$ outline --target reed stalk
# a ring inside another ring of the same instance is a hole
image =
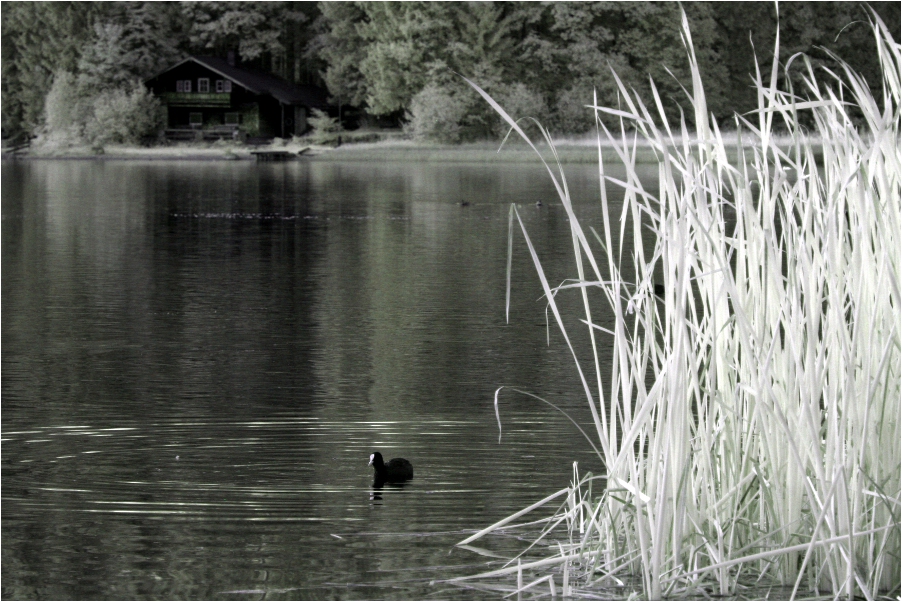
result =
[[[606,470],[602,495],[591,494],[600,477],[574,472],[573,484],[530,508],[560,503],[534,547],[546,547],[548,556],[472,578],[516,575],[518,597],[532,585],[547,583],[554,594],[554,569],[569,596],[593,588],[636,582],[647,598],[690,595],[702,589],[732,597],[750,581],[773,583],[819,595],[871,598],[899,591],[902,358],[902,189],[900,151],[902,50],[876,15],[872,24],[883,72],[882,99],[873,98],[864,80],[841,62],[842,73],[817,72],[805,55],[791,58],[805,64],[804,90],[779,89],[779,35],[770,74],[755,73],[758,110],[734,117],[737,150],[729,153],[718,123],[709,115],[686,16],[682,30],[692,73],[693,134],[684,120],[670,125],[654,85],[649,105],[614,77],[620,90],[621,108],[593,105],[597,126],[602,233],[584,229],[575,215],[562,166],[543,161],[569,218],[577,278],[552,287],[515,205],[510,208],[510,232],[522,231],[552,315],[576,361],[577,353],[555,299],[566,291],[580,296],[592,351],[594,375],[575,365],[593,417],[598,454]],[[635,168],[639,137],[658,154],[658,190],[646,189]],[[614,148],[628,172],[622,181],[606,174],[602,152]],[[611,216],[605,183],[624,188],[623,214]],[[534,150],[525,132],[488,94],[469,82]],[[614,324],[595,324],[599,302],[611,308]],[[467,544],[503,526],[526,511],[466,539]],[[601,115],[619,117],[619,133],[608,130]],[[602,367],[599,350],[613,348],[613,363]],[[643,246],[642,229],[655,232],[654,248]],[[632,236],[634,251],[623,258],[623,239]],[[552,525],[566,524],[565,536],[552,535]],[[553,154],[551,135],[538,125]],[[623,265],[636,275],[627,282]],[[656,278],[665,293],[655,296]],[[813,132],[800,125],[804,114]]]

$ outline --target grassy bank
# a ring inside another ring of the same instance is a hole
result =
[[[294,155],[305,149],[302,160],[331,161],[427,162],[505,163],[536,162],[535,153],[526,145],[514,144],[499,151],[499,142],[487,142],[456,145],[444,145],[401,140],[344,144],[337,147],[305,144],[303,137],[284,144],[250,146],[233,143],[183,143],[147,147],[123,145],[107,145],[101,151],[86,145],[58,147],[33,146],[16,154],[16,158],[33,159],[163,160],[254,160],[253,150],[286,150]],[[567,144],[558,150],[563,163],[591,163],[597,160],[597,152],[592,146]],[[650,148],[645,150],[640,160],[654,161],[654,155]],[[611,148],[609,160],[615,160],[616,156]]]
[[[106,145],[100,150],[89,145],[55,146],[37,144],[16,153],[16,158],[31,159],[132,160],[254,160],[253,150],[284,150],[296,155],[304,151],[298,160],[329,161],[479,163],[537,163],[536,152],[528,145],[519,140],[509,141],[501,147],[498,140],[454,145],[410,141],[396,138],[375,142],[348,143],[338,147],[310,145],[302,138],[260,146],[249,146],[232,142],[182,143],[154,146]],[[595,139],[584,137],[554,140],[554,151],[562,164],[594,164],[598,162],[599,149]],[[659,162],[660,157],[652,145],[639,141],[632,157],[632,162],[650,164]],[[601,151],[603,161],[608,164],[619,163],[621,158],[616,148],[609,144],[602,144]],[[736,162],[739,143],[735,135],[725,137],[725,147],[731,161]],[[548,161],[553,161],[554,157],[550,147],[543,143],[536,147]],[[778,139],[778,146],[786,150],[792,142],[787,139]]]
[[[900,503],[902,380],[902,185],[900,48],[880,22],[873,27],[884,74],[882,99],[873,99],[865,82],[849,69],[839,74],[817,72],[805,57],[795,57],[807,66],[804,91],[777,88],[780,66],[775,60],[770,74],[757,74],[758,112],[734,118],[740,152],[733,155],[708,111],[685,17],[684,32],[693,75],[692,98],[697,136],[667,123],[657,95],[649,105],[618,82],[624,103],[618,110],[595,106],[596,116],[614,115],[659,153],[659,189],[647,191],[635,169],[638,154],[632,136],[609,132],[599,117],[598,178],[624,188],[623,214],[609,215],[606,185],[599,188],[603,228],[584,230],[573,211],[564,171],[547,166],[571,225],[575,274],[547,276],[515,206],[511,208],[509,241],[515,232],[525,238],[552,317],[576,360],[568,329],[586,328],[594,355],[574,365],[594,420],[593,444],[606,471],[598,476],[574,471],[572,485],[460,542],[467,547],[494,533],[543,529],[532,545],[504,568],[470,578],[490,590],[522,596],[686,598],[715,596],[741,598],[774,586],[789,597],[898,598],[900,585]],[[558,294],[578,294],[585,312],[580,316],[562,316],[555,300]],[[612,242],[614,228],[633,238],[634,254],[626,258]],[[628,169],[625,178],[606,175],[608,147]],[[493,100],[479,90],[526,143],[529,139]],[[841,95],[819,84],[819,76],[840,83]],[[636,282],[623,279],[621,266],[635,266]],[[642,230],[655,232],[655,246],[643,246]],[[551,507],[551,515],[532,521],[529,512]],[[818,149],[803,122],[814,123]],[[599,315],[612,315],[611,323],[598,324]],[[789,144],[774,135],[786,130]]]

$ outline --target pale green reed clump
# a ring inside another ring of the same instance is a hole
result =
[[[864,80],[844,66],[842,73],[816,72],[804,55],[792,57],[807,67],[803,90],[779,90],[776,57],[767,83],[757,72],[758,110],[736,118],[739,152],[728,152],[717,123],[709,116],[687,21],[683,16],[684,39],[691,64],[695,132],[669,124],[656,90],[649,105],[618,82],[622,99],[620,109],[593,106],[599,131],[599,171],[603,232],[585,231],[574,214],[563,171],[548,169],[570,221],[577,278],[551,287],[515,206],[511,210],[511,224],[519,223],[542,282],[549,309],[577,359],[554,296],[566,289],[581,296],[594,355],[594,375],[578,371],[594,418],[595,438],[607,475],[575,477],[573,485],[541,501],[565,500],[532,550],[548,545],[559,523],[570,528],[548,548],[548,558],[477,576],[518,575],[518,596],[538,584],[569,597],[632,580],[649,599],[693,594],[703,586],[721,595],[736,595],[755,580],[837,597],[874,597],[900,588],[900,398],[902,394],[902,249],[902,166],[900,162],[900,49],[878,17],[874,29],[884,77],[882,98],[873,99]],[[659,193],[648,192],[635,171],[636,141],[641,136],[659,157]],[[601,156],[602,138],[614,145],[628,170],[624,181],[607,176]],[[626,195],[619,225],[610,217],[605,182],[621,185]],[[614,227],[633,237],[634,255],[625,259],[611,240]],[[595,324],[601,302],[614,314],[613,330]],[[519,136],[528,137],[500,106],[473,84]],[[618,116],[622,127],[617,136],[605,127],[601,114]],[[461,542],[467,544],[523,515],[519,513]],[[663,274],[663,303],[654,297],[653,273]],[[657,235],[654,249],[643,246],[641,230],[648,227]],[[613,348],[613,364],[602,369],[599,349]],[[607,481],[600,499],[590,493],[593,478]],[[634,283],[623,280],[620,267],[629,263],[637,275]],[[838,92],[819,85],[818,77],[834,79]],[[799,125],[803,113],[814,126],[810,131]]]

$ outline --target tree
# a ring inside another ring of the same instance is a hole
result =
[[[318,25],[320,32],[316,40],[316,47],[327,64],[324,79],[333,97],[365,109],[373,115],[401,115],[410,110],[415,96],[428,89],[411,115],[423,114],[436,98],[463,94],[478,98],[454,72],[474,77],[487,88],[501,84],[515,56],[517,28],[521,26],[520,11],[506,3],[470,3],[386,2],[382,3],[321,3],[322,18]],[[463,102],[469,107],[461,131],[482,130],[485,135],[497,120],[483,103],[461,97],[455,106]]]
[[[176,4],[152,2],[113,2],[109,3],[77,2],[17,2],[4,5],[2,13],[3,77],[3,137],[25,132],[32,132],[44,122],[45,99],[52,86],[55,74],[62,72],[79,75],[83,86],[120,86],[136,78],[142,79],[151,76],[185,55],[180,48],[186,39],[181,27],[180,8]]]
[[[67,146],[79,143],[83,140],[84,128],[91,115],[93,100],[84,96],[75,75],[66,71],[60,71],[54,77],[52,85],[45,98],[44,107],[44,131],[45,141],[55,146]]]
[[[80,88],[91,90],[97,90],[123,87],[136,78],[134,67],[137,57],[137,52],[129,47],[125,38],[125,26],[114,22],[96,22],[94,26],[94,35],[92,40],[85,48],[78,62],[77,71]]]
[[[900,33],[900,11],[898,2],[841,2],[819,3],[787,2],[778,4],[779,14],[773,5],[753,3],[712,3],[712,15],[726,47],[719,54],[728,75],[724,88],[725,103],[730,109],[740,112],[751,110],[756,104],[751,77],[757,67],[764,74],[769,74],[773,57],[775,35],[779,23],[780,33],[780,63],[784,66],[795,53],[806,53],[816,67],[828,67],[836,72],[838,65],[823,49],[829,50],[848,63],[869,82],[875,99],[881,97],[881,76],[872,32],[868,23],[872,17],[869,7],[880,15],[898,42]],[[790,76],[797,84],[802,76],[803,61],[794,61],[790,66]],[[778,74],[781,82],[786,75],[782,68]]]
[[[523,44],[523,62],[541,76],[531,81],[551,99],[555,107],[549,125],[558,132],[583,132],[593,127],[593,114],[585,107],[597,92],[599,103],[617,107],[619,94],[612,70],[629,89],[634,88],[650,99],[649,78],[653,79],[668,113],[673,116],[688,104],[679,84],[689,85],[688,61],[680,33],[681,21],[679,6],[672,3],[641,3],[593,2],[589,3],[555,3],[545,8],[546,13],[530,18],[531,28]],[[713,105],[722,105],[716,91],[725,75],[719,65],[715,46],[718,39],[715,24],[708,13],[707,3],[694,3],[686,7],[696,52],[707,81],[715,82],[707,99]]]
[[[191,47],[197,51],[223,56],[229,51],[237,51],[242,61],[247,61],[284,77],[287,73],[289,51],[295,50],[294,45],[285,44],[299,26],[309,20],[308,14],[296,7],[307,3],[238,1],[240,2],[200,2],[180,3],[184,17],[191,25],[189,39]]]
[[[327,67],[325,78],[334,97],[339,95],[377,115],[397,114],[411,109],[414,96],[430,87],[411,115],[419,114],[439,96],[454,95],[456,85],[472,94],[453,73],[468,75],[490,93],[501,95],[515,82],[523,84],[539,105],[550,103],[556,109],[546,122],[560,131],[583,131],[592,126],[592,114],[584,108],[598,89],[602,102],[616,105],[618,93],[610,68],[614,68],[627,85],[647,92],[649,75],[658,83],[672,117],[688,104],[679,85],[688,83],[688,64],[681,40],[679,6],[668,3],[447,3],[388,3],[322,4],[325,31],[318,39]],[[694,28],[696,53],[707,78],[717,84],[724,76],[715,47],[718,31],[706,5],[689,9],[689,16]],[[462,131],[482,131],[484,136],[495,128],[498,120],[484,104],[477,101],[467,113]],[[722,105],[716,90],[708,96],[718,108]]]
[[[450,94],[467,108],[459,124],[461,140],[497,132],[498,118],[455,73],[469,77],[498,98],[509,96],[517,83],[523,86],[514,97],[549,110],[543,121],[558,133],[574,133],[592,128],[592,113],[585,108],[596,91],[602,103],[617,105],[619,93],[611,72],[612,68],[627,87],[650,99],[649,77],[654,80],[670,118],[684,111],[690,120],[689,102],[680,85],[688,86],[688,64],[680,33],[680,5],[672,3],[584,2],[484,2],[450,3],[404,2],[359,3],[219,2],[164,3],[156,2],[5,2],[2,14],[2,125],[4,137],[32,132],[43,123],[44,101],[58,71],[77,75],[82,86],[118,89],[157,73],[190,53],[224,56],[233,49],[248,64],[297,82],[325,82],[335,102],[400,121],[413,107],[414,98],[429,87],[428,99]],[[757,67],[769,73],[778,13],[771,4],[697,2],[684,4],[705,85],[709,111],[723,120],[756,104],[750,78]],[[830,3],[780,2],[781,60],[783,65],[798,51],[811,56],[815,67],[838,68],[836,59],[822,49],[834,52],[863,74],[878,97],[881,80],[868,21],[874,8],[898,40],[900,26],[899,3],[846,1]],[[803,62],[795,59],[787,72],[794,84],[802,77]],[[431,104],[420,102],[414,114]]]
[[[134,80],[118,87],[87,87],[75,75],[61,70],[56,75],[52,86],[45,100],[45,122],[39,137],[41,144],[51,147],[64,147],[82,144],[102,145],[108,143],[138,143],[142,137],[151,135],[157,132],[162,121],[161,104],[140,81]]]
[[[90,36],[93,19],[109,8],[102,3],[70,2],[14,2],[4,4],[2,12],[2,102],[3,136],[8,137],[30,132],[43,123],[44,100],[52,84],[55,73],[61,70],[74,71],[82,50]]]
[[[461,74],[474,75],[478,72],[481,76],[494,81],[505,79],[514,60],[516,42],[514,34],[520,15],[514,10],[507,10],[503,4],[491,2],[477,2],[458,5],[454,13],[456,27],[453,36],[454,41],[449,45],[449,64]]]
[[[451,40],[452,23],[451,14],[457,5],[450,3],[386,2],[382,3],[362,3],[358,5],[363,11],[364,20],[356,26],[366,45],[365,55],[360,65],[360,71],[365,81],[367,110],[375,115],[384,115],[405,110],[414,95],[427,84],[427,75],[436,62],[441,59]]]
[[[146,79],[151,77],[176,63],[187,55],[188,26],[177,2],[121,2],[121,24],[124,30],[123,44],[133,63],[127,67],[129,72],[139,79]]]

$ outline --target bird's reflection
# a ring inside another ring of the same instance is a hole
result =
[[[372,484],[370,494],[370,500],[373,501],[382,500],[383,487],[399,490],[402,489],[409,483],[407,481],[397,482],[385,479],[375,478]]]

